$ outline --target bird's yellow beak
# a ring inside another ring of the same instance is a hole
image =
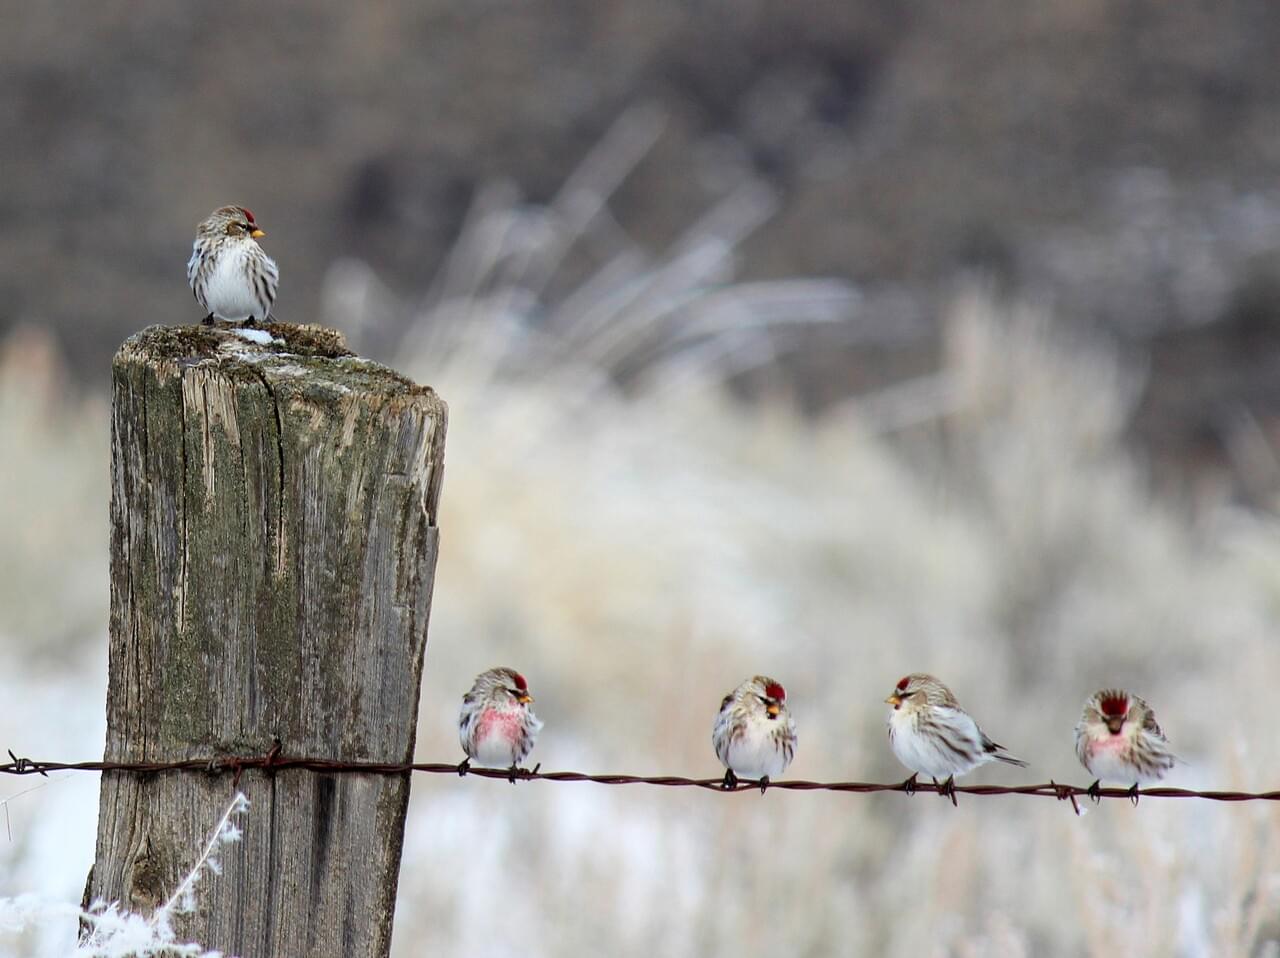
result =
[[[902,698],[895,693],[884,699],[885,703],[897,706],[901,704]]]
[[[529,693],[523,693],[517,696],[517,701],[522,704],[532,703],[534,699]]]
[[[766,710],[767,714],[772,718],[776,718],[780,712],[780,706],[776,703],[771,703],[767,705]]]
[[[266,235],[265,231],[256,227],[251,230],[250,237],[256,239]]]

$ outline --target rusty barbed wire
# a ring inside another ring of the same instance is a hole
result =
[[[932,792],[956,803],[958,795],[985,797],[1003,795],[1039,796],[1068,802],[1079,813],[1078,799],[1128,799],[1136,805],[1141,798],[1196,799],[1221,802],[1280,801],[1280,790],[1253,792],[1225,790],[1197,790],[1159,786],[1143,788],[1085,787],[1053,782],[1013,786],[920,782],[913,779],[895,783],[825,782],[791,779],[762,783],[745,779],[727,787],[722,777],[696,778],[667,775],[596,774],[568,771],[542,772],[540,764],[531,769],[485,768],[446,763],[392,763],[368,761],[343,761],[285,755],[279,744],[260,756],[217,756],[162,762],[118,762],[112,761],[62,762],[20,758],[9,750],[10,762],[0,765],[0,775],[46,775],[59,771],[118,772],[153,774],[172,771],[213,775],[230,774],[235,789],[245,771],[258,770],[270,773],[295,769],[329,774],[401,775],[415,773],[469,776],[515,781],[588,782],[607,785],[646,785],[664,787],[690,787],[727,794],[746,791],[824,791],[854,793],[900,792],[907,794]]]

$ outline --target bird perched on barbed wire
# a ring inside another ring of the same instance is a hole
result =
[[[1025,768],[1027,763],[1008,754],[1003,747],[990,739],[971,716],[962,709],[950,689],[935,677],[922,673],[914,673],[901,678],[885,701],[893,707],[888,716],[889,739],[894,754],[913,774],[904,785],[912,792],[917,774],[926,774],[932,777],[940,792],[955,803],[954,778],[993,760]]]
[[[211,325],[216,319],[251,324],[268,319],[277,291],[279,268],[256,241],[266,233],[258,226],[252,212],[243,206],[226,206],[216,210],[198,225],[192,253],[187,268],[189,284],[197,301],[208,314],[202,322]]]
[[[477,676],[470,691],[464,695],[459,718],[459,736],[461,745],[468,758],[459,766],[459,774],[466,774],[472,759],[482,766],[509,768],[513,783],[520,763],[528,756],[543,725],[529,706],[534,700],[524,676],[510,668],[501,667],[488,670]]]
[[[1172,752],[1151,708],[1142,698],[1120,689],[1105,689],[1097,692],[1085,702],[1081,718],[1074,731],[1077,756],[1086,770],[1097,778],[1088,790],[1096,799],[1102,779],[1132,785],[1132,795],[1136,802],[1138,785],[1158,781],[1179,761]]]
[[[778,681],[764,676],[754,676],[724,697],[713,728],[712,741],[716,754],[726,768],[723,786],[730,789],[737,784],[739,777],[757,780],[763,793],[770,779],[781,775],[793,759],[797,741],[795,724],[786,704],[786,691]]]

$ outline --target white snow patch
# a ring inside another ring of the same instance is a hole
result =
[[[232,331],[233,335],[245,340],[262,345],[269,345],[273,343],[282,343],[283,341],[272,336],[270,332],[266,330],[249,328],[239,328]]]

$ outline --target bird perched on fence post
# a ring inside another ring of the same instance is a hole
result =
[[[1099,787],[1103,779],[1131,784],[1130,797],[1136,804],[1139,785],[1160,780],[1179,761],[1169,748],[1167,740],[1150,707],[1142,698],[1120,689],[1105,689],[1097,692],[1085,702],[1081,718],[1075,729],[1076,752],[1081,763],[1096,779],[1087,791],[1097,802],[1100,798]]]
[[[983,732],[974,719],[963,710],[951,690],[935,677],[922,673],[914,673],[901,678],[885,701],[893,707],[888,716],[889,739],[894,754],[913,774],[903,784],[903,790],[913,793],[917,775],[923,773],[932,776],[939,793],[956,804],[954,778],[992,760],[1026,768],[1027,763],[1010,755]]]
[[[515,783],[520,764],[531,751],[542,725],[529,706],[534,700],[524,676],[511,668],[497,667],[486,671],[477,676],[470,691],[464,695],[459,718],[459,736],[461,745],[467,757],[458,767],[459,775],[466,775],[472,759],[482,766],[508,768],[510,782]]]
[[[795,723],[786,705],[786,691],[780,683],[766,676],[755,676],[740,685],[723,699],[713,728],[712,741],[716,754],[726,768],[723,784],[726,789],[736,786],[739,776],[757,780],[763,794],[771,779],[782,774],[793,758],[797,742]]]
[[[211,326],[216,319],[250,325],[268,320],[278,287],[278,267],[257,242],[266,233],[259,227],[251,210],[240,206],[228,206],[217,209],[198,225],[192,253],[187,268],[189,284],[197,301],[208,313],[202,322]]]

